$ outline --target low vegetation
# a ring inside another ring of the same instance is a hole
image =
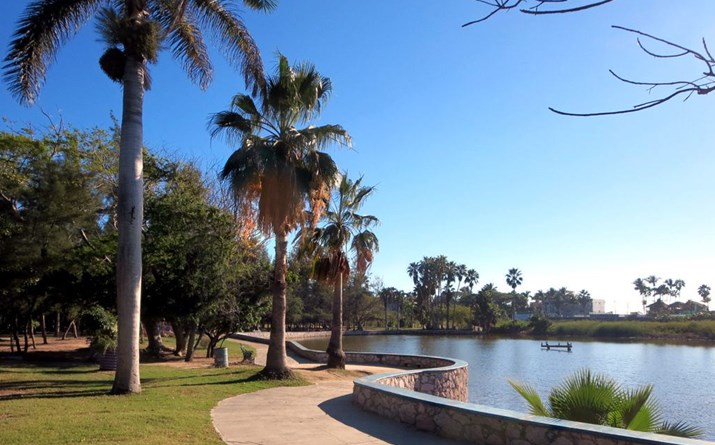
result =
[[[243,366],[227,368],[212,368],[204,361],[199,368],[189,367],[180,360],[141,365],[142,393],[135,396],[110,397],[114,372],[97,372],[97,365],[84,362],[14,362],[0,357],[0,373],[3,382],[0,391],[0,444],[9,445],[32,443],[36,445],[90,443],[94,444],[137,443],[150,445],[173,444],[223,444],[211,423],[210,410],[222,399],[271,387],[300,385],[304,384],[301,380],[275,381],[256,379],[259,367]],[[240,344],[234,342],[226,342],[233,363],[241,358]]]
[[[547,335],[563,336],[607,338],[645,338],[668,339],[688,339],[715,340],[715,320],[683,320],[651,321],[633,320],[611,321],[575,320],[554,321],[548,329]]]

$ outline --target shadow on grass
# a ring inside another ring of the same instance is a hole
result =
[[[147,383],[147,387],[151,382],[151,388],[182,387],[209,386],[213,386],[232,385],[246,383],[266,383],[271,381],[263,378],[256,373],[246,377],[229,380],[225,380],[208,382],[204,381],[193,383],[187,383],[166,385],[154,384],[154,382],[160,382],[178,380],[188,378],[197,379],[216,376],[226,376],[225,372],[220,374],[215,374],[165,379],[166,378],[149,379],[145,379],[142,381]]]

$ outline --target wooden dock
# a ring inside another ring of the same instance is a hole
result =
[[[571,352],[573,346],[572,343],[568,342],[565,344],[561,344],[560,342],[556,344],[550,344],[547,342],[542,342],[541,344],[541,348],[544,349],[549,350],[553,349],[562,350],[566,350],[569,352]]]

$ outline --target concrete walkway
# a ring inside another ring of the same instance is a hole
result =
[[[214,426],[225,443],[232,445],[334,445],[341,444],[362,445],[385,444],[412,445],[416,444],[455,445],[462,443],[447,440],[362,410],[352,404],[352,379],[342,380],[318,380],[315,384],[299,387],[279,387],[233,397],[221,401],[211,412]],[[348,365],[348,370],[360,372],[376,373],[389,371],[390,368]],[[317,365],[313,363],[298,362],[295,358],[289,358],[289,367],[296,369],[314,369]],[[252,344],[257,350],[257,364],[265,364],[266,345]]]

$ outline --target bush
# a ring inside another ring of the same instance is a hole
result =
[[[104,354],[109,350],[114,350],[117,345],[117,317],[111,312],[101,306],[95,305],[84,311],[81,315],[81,320],[83,331],[90,339],[90,348],[94,351],[100,354]]]

